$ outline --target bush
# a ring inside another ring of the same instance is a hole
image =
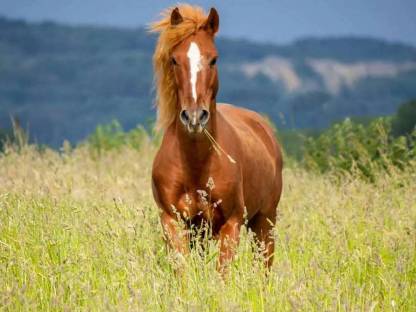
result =
[[[284,153],[285,158],[290,158],[291,160],[300,161],[304,158],[305,148],[306,141],[310,138],[318,137],[319,133],[318,130],[306,129],[279,129],[276,134],[281,145]],[[287,161],[284,162],[287,163]]]
[[[395,136],[408,135],[412,133],[415,129],[416,125],[416,100],[412,100],[401,105],[393,119],[392,124],[392,134]]]
[[[380,170],[389,170],[392,166],[400,169],[404,169],[407,163],[415,158],[416,152],[415,141],[416,143],[416,131],[413,131],[410,135],[394,137],[391,134],[391,118],[386,117],[375,119],[367,126],[361,124],[355,123],[348,118],[341,123],[337,123],[323,132],[316,138],[308,138],[305,145],[304,163],[307,168],[320,171],[320,172],[337,171],[344,173],[358,173],[359,175],[372,181],[374,180],[376,172]]]
[[[90,148],[95,151],[99,153],[110,150],[119,148],[123,146],[127,146],[131,147],[135,149],[139,149],[145,141],[149,141],[150,137],[149,134],[144,127],[140,126],[126,133],[118,121],[113,121],[109,124],[103,125],[98,125],[93,133],[86,140]]]
[[[395,115],[391,117],[380,117],[366,123],[352,120],[348,118],[341,122],[336,123],[316,137],[307,138],[304,149],[303,162],[307,168],[321,172],[334,171],[342,173],[356,173],[360,176],[373,181],[377,172],[381,170],[389,171],[395,168],[403,171],[410,162],[416,159],[416,101],[410,101],[401,105]]]

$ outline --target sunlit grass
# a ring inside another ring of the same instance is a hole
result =
[[[276,233],[277,245],[274,264],[269,275],[265,275],[260,257],[253,252],[251,234],[244,230],[238,252],[227,279],[223,281],[215,270],[217,249],[214,242],[209,242],[202,257],[196,249],[181,265],[181,274],[174,274],[178,262],[167,254],[162,238],[157,209],[152,198],[149,177],[155,148],[150,144],[139,151],[129,148],[108,152],[95,156],[85,147],[59,153],[49,150],[39,152],[32,146],[25,147],[19,152],[11,151],[0,157],[0,310],[85,310],[242,311],[332,311],[336,310],[359,311],[414,311],[416,306],[416,169],[411,165],[406,171],[380,175],[373,184],[351,177],[338,178],[332,175],[316,175],[295,167],[284,170],[284,190]]]

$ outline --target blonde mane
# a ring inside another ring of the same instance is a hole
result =
[[[187,37],[198,31],[206,21],[207,17],[203,9],[197,6],[193,6],[186,4],[180,4],[178,8],[183,20],[179,25],[172,26],[170,21],[172,12],[174,7],[169,8],[162,13],[162,19],[151,24],[149,28],[150,31],[159,33],[159,36],[153,57],[153,62],[155,77],[157,115],[156,128],[163,130],[167,128],[174,120],[176,112],[177,98],[176,89],[172,67],[170,65],[170,56],[173,48]]]

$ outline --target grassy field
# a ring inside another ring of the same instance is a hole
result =
[[[285,167],[283,196],[279,209],[279,221],[276,229],[277,245],[274,264],[268,277],[264,274],[259,254],[253,252],[251,234],[243,230],[241,243],[227,280],[223,281],[215,270],[217,250],[214,242],[209,242],[204,257],[194,251],[182,264],[182,275],[175,275],[176,260],[167,254],[162,238],[158,215],[151,193],[149,176],[155,148],[149,144],[138,151],[128,147],[94,156],[85,146],[58,152],[47,150],[39,152],[32,146],[25,147],[19,152],[10,151],[0,157],[0,310],[115,311],[317,311],[416,311],[416,164],[404,171],[380,174],[372,185],[352,176],[339,179],[333,174],[317,175],[291,165]]]

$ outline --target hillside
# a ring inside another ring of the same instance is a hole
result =
[[[32,138],[38,142],[59,146],[65,138],[73,142],[81,140],[94,129],[98,123],[105,123],[117,118],[127,130],[140,123],[144,124],[154,118],[151,59],[155,38],[148,35],[144,29],[133,30],[112,28],[72,27],[49,23],[35,24],[0,18],[0,129],[9,127],[11,115],[18,117],[22,125],[29,127]],[[402,101],[416,97],[416,51],[414,47],[367,38],[309,38],[283,46],[228,39],[220,37],[217,41],[220,54],[219,66],[221,82],[219,100],[251,108],[268,115],[281,127],[310,128],[320,128],[346,116],[373,116],[393,113]]]

